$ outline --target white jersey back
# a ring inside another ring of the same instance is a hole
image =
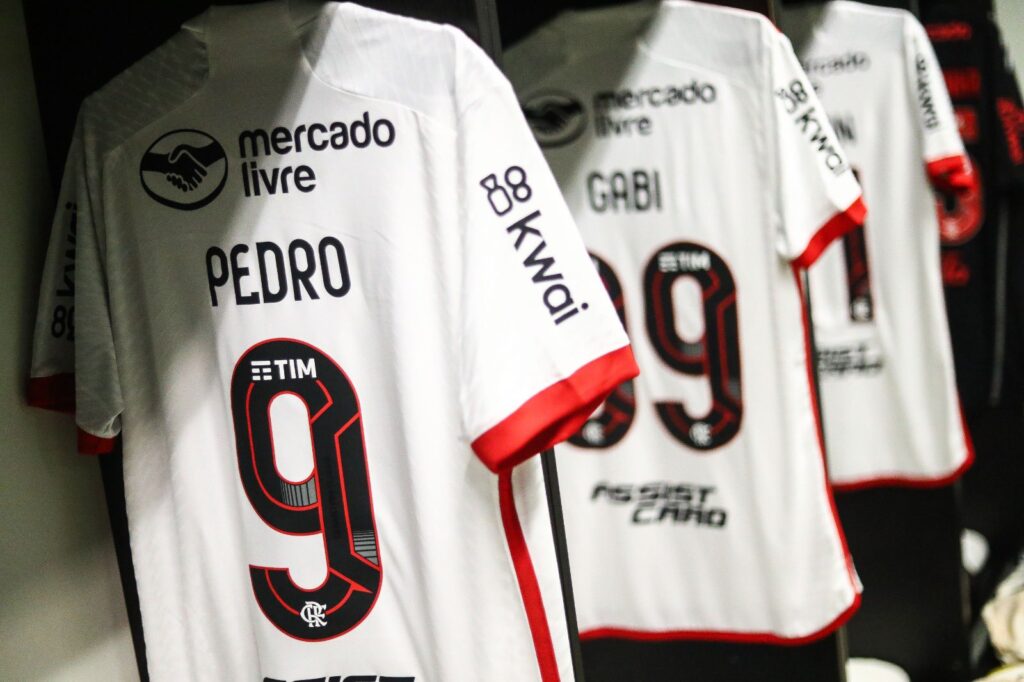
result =
[[[75,401],[59,392],[74,378],[83,449],[98,451],[123,434],[126,503],[151,677],[155,680],[294,680],[331,678],[398,680],[555,680],[572,676],[564,614],[540,468],[536,460],[511,467],[575,431],[614,387],[637,372],[625,335],[509,85],[485,55],[457,30],[339,3],[291,17],[285,1],[244,7],[215,7],[85,102],[67,170],[43,287],[30,397],[38,404],[69,409]]]
[[[830,240],[854,227],[864,217],[859,188],[787,40],[762,16],[684,1],[565,14],[512,50],[505,60],[520,99],[632,338],[642,375],[621,386],[560,455],[559,468],[579,622],[583,637],[698,638],[791,643],[828,633],[857,608],[859,586],[834,516],[816,422],[797,269],[811,265]]]
[[[836,0],[821,7],[797,7],[785,13],[785,24],[864,188],[870,215],[864,228],[827,251],[810,280],[830,475],[837,486],[853,487],[882,483],[945,484],[957,477],[971,463],[971,449],[960,414],[941,279],[939,227],[935,196],[928,178],[941,187],[954,188],[963,183],[969,169],[943,77],[923,27],[909,12]]]

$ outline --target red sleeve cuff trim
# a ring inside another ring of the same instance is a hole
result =
[[[809,268],[833,241],[863,224],[867,213],[867,208],[862,197],[858,197],[852,204],[843,211],[836,214],[830,219],[813,235],[804,251],[792,262],[795,266],[801,269]]]
[[[640,373],[629,345],[586,364],[569,377],[547,388],[528,400],[509,416],[477,438],[472,444],[473,449],[488,468],[496,472],[509,468],[566,439],[580,429],[586,420],[617,386]]]
[[[68,413],[73,413],[75,408],[75,391],[74,376],[71,372],[43,377],[33,377],[29,379],[27,389],[27,401],[30,406],[38,408]]]
[[[87,455],[100,455],[107,454],[113,451],[116,440],[116,438],[104,438],[93,435],[79,428],[78,430],[77,447],[79,453]]]
[[[973,170],[969,161],[964,155],[953,155],[955,156],[944,157],[927,163],[926,168],[928,176],[933,186],[940,191],[955,192],[961,192],[972,188],[974,184],[972,177]]]

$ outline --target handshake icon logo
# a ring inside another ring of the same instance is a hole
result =
[[[212,202],[221,193],[227,178],[227,160],[223,147],[210,135],[194,129],[183,129],[167,133],[152,144],[143,156],[140,165],[140,176],[143,187],[149,196],[163,205],[182,210],[195,210]]]

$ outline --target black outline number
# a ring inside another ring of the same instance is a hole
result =
[[[355,628],[372,610],[383,582],[358,397],[348,377],[330,357],[311,345],[292,339],[272,339],[253,346],[237,362],[231,384],[231,402],[239,470],[246,495],[257,513],[269,527],[287,535],[322,535],[328,574],[321,586],[303,590],[292,581],[287,568],[250,566],[250,577],[256,601],[267,618],[283,633],[304,641],[327,641]],[[298,397],[307,407],[314,462],[310,477],[300,482],[286,481],[277,470],[270,413],[272,400],[287,393]]]

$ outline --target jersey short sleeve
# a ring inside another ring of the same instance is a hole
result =
[[[74,413],[78,424],[78,450],[86,454],[103,454],[112,450],[114,441],[120,430],[121,394],[118,382],[101,244],[95,210],[95,182],[90,182],[84,116],[80,113],[66,163],[43,274],[34,338],[28,392],[28,404],[38,407]]]
[[[863,223],[866,212],[859,185],[823,107],[793,51],[789,40],[779,33],[770,36],[777,167],[779,174],[781,217],[780,252],[801,269],[810,266],[833,240]]]
[[[99,197],[98,174],[90,171],[98,167],[98,160],[90,158],[88,128],[83,124],[82,135],[81,167],[78,173],[76,251],[75,305],[76,311],[75,350],[75,412],[79,430],[79,450],[85,452],[101,452],[109,450],[115,437],[119,435],[123,402],[117,365],[110,309],[104,225]]]
[[[81,172],[83,168],[80,127],[76,125],[76,130],[65,165],[40,285],[38,309],[33,337],[32,356],[27,394],[28,403],[35,407],[66,412],[74,412],[74,368],[76,240],[79,206],[78,198],[83,180]]]
[[[477,63],[477,81],[486,85],[460,112],[458,135],[463,231],[463,291],[461,303],[461,395],[466,426],[476,453],[491,470],[505,469],[572,435],[617,385],[639,373],[624,330],[594,268],[554,178],[532,136],[509,84],[491,64]]]
[[[953,108],[938,60],[924,28],[913,16],[908,14],[905,18],[904,34],[905,63],[908,70],[908,82],[913,89],[912,97],[918,108],[917,114],[924,162],[931,182],[938,189],[946,191],[962,191],[972,187],[971,168],[960,135]]]

